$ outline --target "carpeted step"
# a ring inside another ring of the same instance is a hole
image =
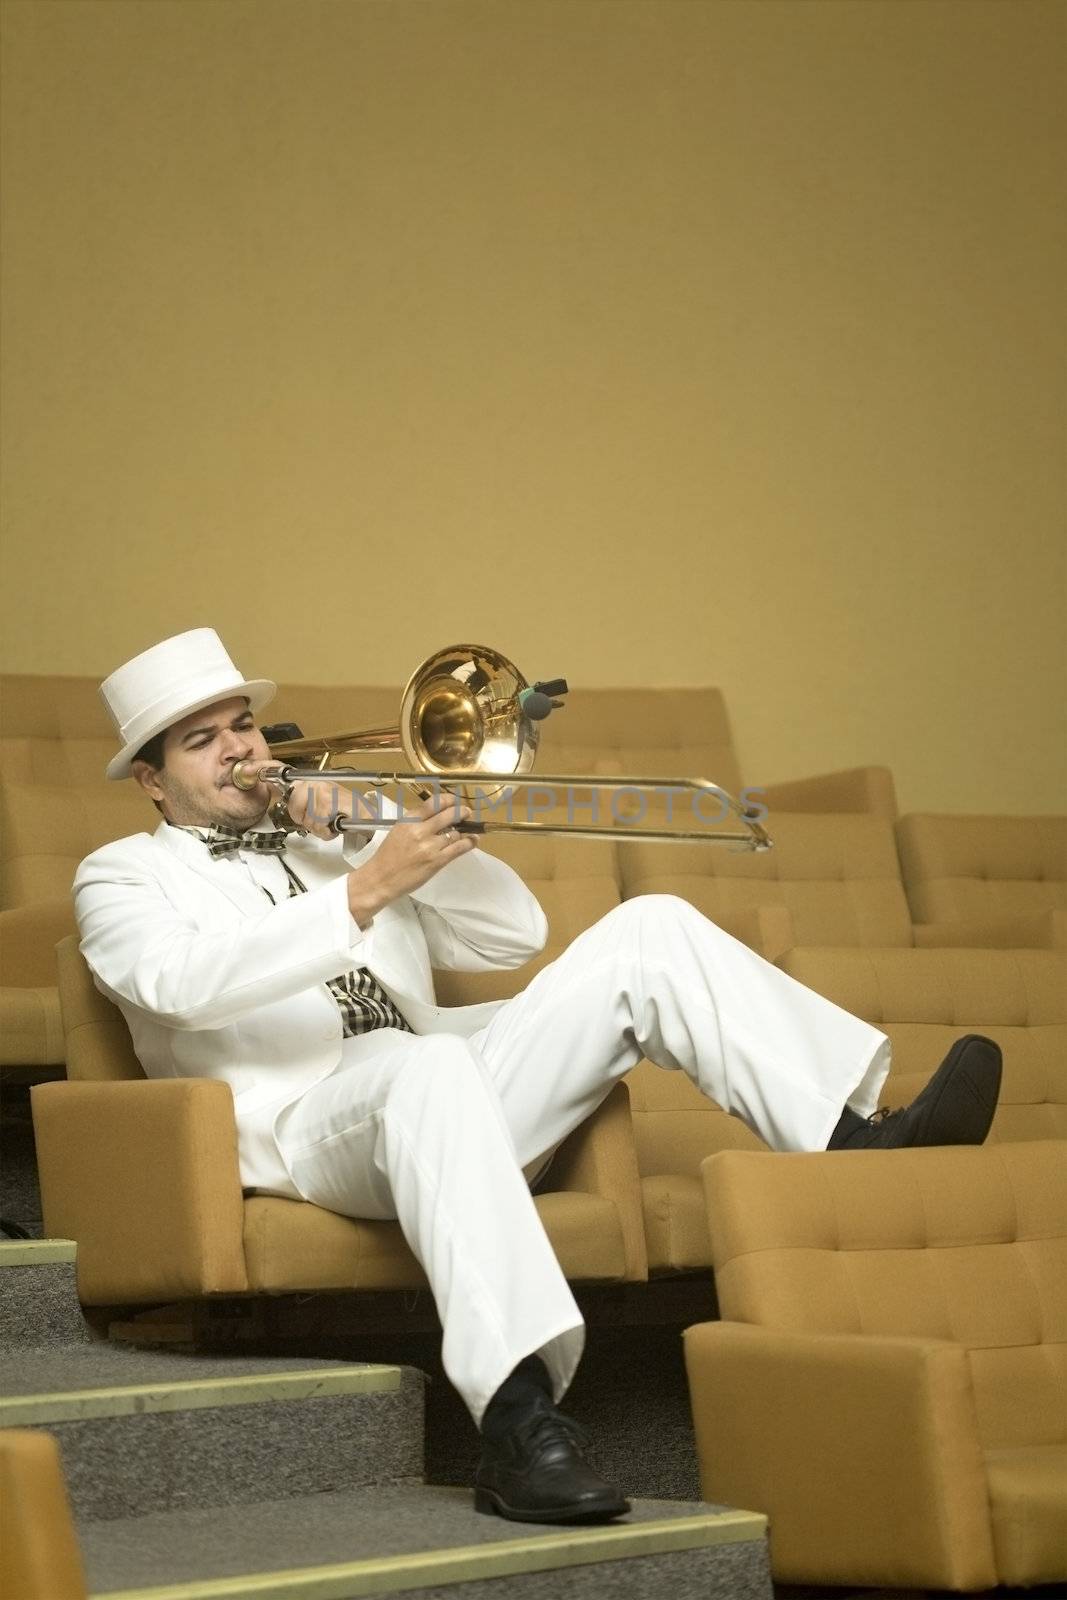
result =
[[[764,1517],[690,1502],[637,1501],[630,1516],[610,1525],[570,1528],[508,1522],[474,1512],[469,1491],[404,1486],[323,1493],[282,1501],[267,1501],[210,1512],[173,1512],[120,1521],[83,1525],[79,1530],[92,1597],[111,1600],[344,1600],[416,1591],[445,1600],[568,1600],[639,1600],[668,1592],[673,1600],[771,1600]]]
[[[83,1522],[121,1518],[166,1510],[236,1506],[259,1500],[423,1479],[423,1376],[407,1368],[327,1361],[239,1356],[192,1356],[96,1342],[82,1347],[21,1349],[0,1360],[0,1426],[43,1428],[57,1439],[75,1516]]]
[[[84,1320],[78,1298],[76,1280],[76,1243],[68,1240],[0,1240],[0,1346],[6,1350],[21,1346],[87,1344],[91,1337]]]

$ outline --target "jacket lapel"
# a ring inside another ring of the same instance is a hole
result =
[[[212,858],[202,841],[164,821],[156,831],[154,838],[157,844],[179,860],[207,882],[213,890],[222,894],[244,912],[260,912],[265,902],[261,891],[241,872],[233,871],[230,863]]]

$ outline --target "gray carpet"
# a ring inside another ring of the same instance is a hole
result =
[[[714,1549],[674,1552],[581,1568],[472,1581],[418,1590],[419,1600],[573,1600],[683,1600],[772,1600],[773,1592],[763,1547],[741,1544]],[[379,1590],[377,1600],[385,1600]]]
[[[303,1499],[232,1506],[206,1513],[168,1512],[119,1523],[84,1525],[78,1529],[92,1590],[136,1588],[154,1582],[191,1582],[209,1575],[218,1577],[405,1554],[411,1552],[543,1538],[554,1531],[541,1525],[518,1524],[475,1513],[469,1492],[407,1486],[358,1492],[318,1493]],[[683,1518],[712,1510],[704,1504],[644,1501],[616,1526]],[[730,1570],[743,1569],[749,1583],[751,1565],[764,1567],[763,1586],[717,1591],[770,1598],[763,1539],[748,1540],[748,1562],[735,1544],[727,1547]],[[638,1591],[604,1588],[584,1592],[630,1594]],[[585,1569],[574,1568],[566,1576],[576,1585]],[[673,1552],[681,1569],[688,1552]],[[487,1592],[479,1579],[479,1594]]]
[[[960,1600],[959,1591],[903,1589],[874,1589],[849,1586],[840,1587],[802,1586],[774,1584],[775,1600]],[[1002,1587],[980,1592],[968,1591],[966,1600],[1063,1600],[1067,1590],[1067,1583],[1022,1588]]]
[[[355,1486],[421,1481],[423,1474],[423,1384],[420,1374],[405,1372],[400,1390],[395,1393],[328,1397],[171,1413],[155,1413],[48,1425],[59,1445],[72,1504],[78,1520],[110,1520],[176,1509],[240,1506],[264,1499],[343,1490]]]
[[[91,1337],[77,1298],[76,1271],[74,1262],[54,1262],[40,1265],[11,1266],[0,1269],[0,1345],[6,1352],[18,1347],[87,1345]]]
[[[679,1326],[632,1327],[590,1324],[586,1352],[562,1408],[589,1430],[593,1443],[587,1455],[601,1473],[633,1496],[698,1501],[701,1494]],[[422,1370],[430,1378],[426,1415],[426,1476],[431,1484],[469,1485],[479,1456],[478,1437],[466,1408],[444,1373],[440,1358],[440,1333],[434,1330],[333,1337],[317,1333],[303,1340],[282,1341],[282,1347],[306,1355],[316,1352],[336,1358],[399,1362]]]

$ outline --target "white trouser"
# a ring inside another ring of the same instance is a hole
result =
[[[351,1041],[339,1068],[282,1115],[275,1131],[280,1152],[300,1197],[353,1218],[397,1218],[432,1287],[443,1326],[443,1366],[477,1422],[493,1393],[524,1356],[539,1351],[552,1375],[557,1400],[572,1379],[585,1340],[582,1319],[540,1221],[521,1169],[555,1146],[592,1113],[617,1081],[644,1056],[663,1068],[680,1069],[721,1106],[744,1120],[776,1150],[824,1149],[846,1102],[863,1116],[873,1110],[890,1061],[886,1037],[788,977],[677,898],[647,895],[624,903],[583,934],[470,1039],[386,1030]]]

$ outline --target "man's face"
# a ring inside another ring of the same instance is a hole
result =
[[[133,762],[133,775],[153,800],[158,801],[167,820],[177,824],[203,826],[224,825],[246,830],[264,816],[271,797],[264,784],[247,791],[238,790],[229,779],[234,765],[239,760],[270,761],[270,750],[254,722],[247,700],[242,697],[224,701],[191,714],[167,730],[164,743],[164,765],[157,771],[144,762]]]

